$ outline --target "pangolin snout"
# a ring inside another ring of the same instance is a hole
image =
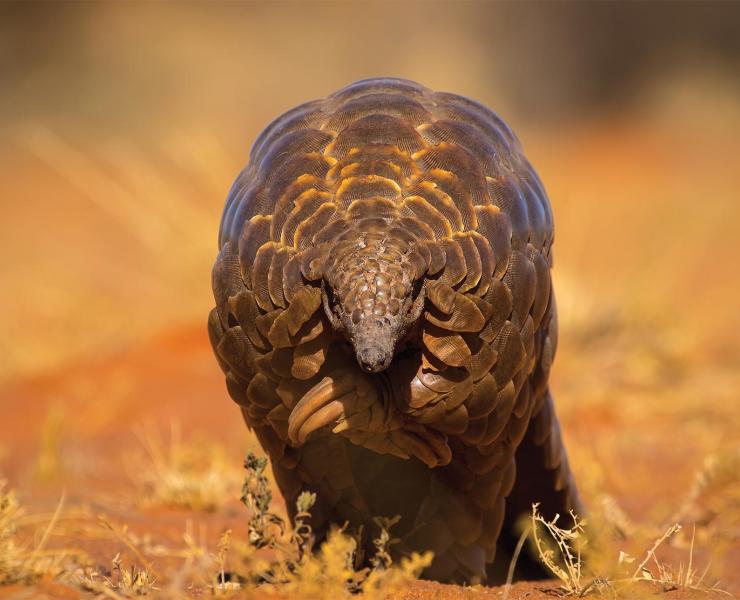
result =
[[[414,242],[410,241],[403,227],[381,218],[360,219],[361,228],[339,235],[339,241],[329,254],[323,269],[323,301],[325,312],[335,331],[351,343],[360,368],[369,373],[378,373],[388,368],[393,361],[397,343],[403,339],[410,325],[418,319],[423,302],[423,281],[420,277],[424,259]]]
[[[393,352],[383,352],[382,350],[374,348],[368,348],[356,351],[356,355],[359,366],[366,372],[371,373],[378,373],[389,367],[393,357]]]
[[[387,369],[390,365],[394,356],[396,333],[386,324],[374,323],[364,327],[359,327],[353,332],[352,341],[357,361],[361,369],[369,373],[378,373]]]

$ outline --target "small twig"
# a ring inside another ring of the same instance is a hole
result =
[[[502,600],[508,600],[508,598],[512,584],[515,567],[524,544],[532,528],[527,527],[522,533],[515,547],[507,574],[504,594]]]
[[[674,524],[659,538],[654,543],[652,547],[648,550],[644,559],[638,566],[632,576],[633,579],[639,579],[638,575],[640,574],[645,566],[651,558],[651,557],[655,559],[655,552],[660,545],[667,539],[677,533],[682,527],[678,524]]]
[[[41,539],[35,548],[28,560],[32,560],[41,552],[48,541],[49,537],[59,518],[65,499],[65,492],[63,491],[55,511],[44,532]]]
[[[148,570],[152,573],[155,578],[160,579],[162,578],[152,565],[132,542],[128,538],[128,536],[125,531],[121,531],[103,517],[99,515],[98,519],[100,523],[114,533],[117,538],[126,545],[126,546],[137,558],[144,566]]]

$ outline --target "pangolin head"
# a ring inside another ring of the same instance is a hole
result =
[[[377,373],[389,367],[402,341],[412,326],[420,317],[424,301],[424,284],[409,259],[414,249],[405,242],[380,234],[358,233],[354,239],[338,241],[329,254],[323,281],[323,303],[325,312],[335,330],[352,345],[359,366],[366,372]]]

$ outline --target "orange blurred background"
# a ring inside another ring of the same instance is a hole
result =
[[[734,273],[738,256],[740,79],[740,5],[732,3],[400,3],[121,3],[5,3],[0,6],[2,93],[0,100],[1,295],[0,378],[56,367],[73,357],[100,353],[182,323],[203,322],[211,303],[209,275],[223,200],[257,133],[275,116],[301,102],[323,96],[356,79],[380,75],[406,76],[433,88],[469,95],[497,110],[516,131],[549,190],[557,221],[557,268],[564,322],[583,310],[647,312],[706,342],[726,360],[737,360],[739,283]]]

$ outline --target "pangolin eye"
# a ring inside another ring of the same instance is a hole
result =
[[[332,311],[336,312],[339,307],[340,303],[339,297],[334,290],[329,284],[325,284],[326,294],[329,306]]]

